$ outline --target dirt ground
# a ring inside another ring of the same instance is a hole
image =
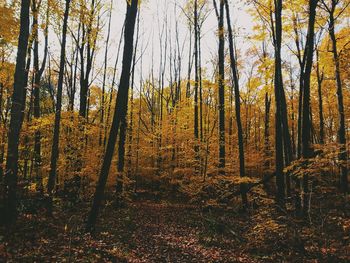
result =
[[[121,208],[115,206],[114,202],[107,201],[100,215],[96,234],[92,236],[84,232],[84,224],[90,203],[84,202],[64,207],[57,202],[54,217],[47,217],[44,210],[38,209],[31,213],[22,213],[14,229],[1,229],[0,240],[0,262],[158,262],[350,262],[350,213],[349,204],[340,196],[330,194],[313,201],[315,206],[308,217],[296,219],[290,209],[276,209],[273,200],[258,198],[253,200],[251,208],[243,211],[238,207],[233,207],[222,210],[201,208],[193,205],[142,200],[130,203]]]

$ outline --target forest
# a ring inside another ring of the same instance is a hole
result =
[[[59,0],[0,0],[0,262],[290,262],[350,262],[350,200],[349,196],[350,106],[350,0]]]

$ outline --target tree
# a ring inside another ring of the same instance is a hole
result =
[[[48,50],[48,30],[49,8],[49,4],[47,7],[46,17],[45,36],[44,57],[41,65],[39,68],[39,47],[38,24],[38,15],[41,2],[38,3],[34,0],[33,1],[34,24],[37,26],[34,29],[34,62],[34,92],[33,90],[34,98],[34,118],[39,119],[41,115],[40,108],[40,91],[41,79],[44,72],[47,58]],[[34,169],[36,174],[38,186],[42,189],[42,178],[39,170],[41,165],[41,133],[39,129],[35,132],[34,153]]]
[[[119,174],[116,185],[116,192],[121,193],[123,189],[123,175],[125,163],[125,148],[127,131],[129,134],[129,153],[131,154],[132,149],[131,148],[132,142],[133,108],[133,95],[135,80],[135,75],[136,57],[139,38],[139,31],[140,13],[138,13],[137,24],[136,42],[135,45],[133,54],[131,80],[131,98],[130,105],[131,103],[130,116],[130,123],[128,132],[127,130],[127,122],[126,118],[123,119],[120,126],[120,133],[118,147],[118,163],[117,170]],[[131,162],[131,157],[130,160]]]
[[[62,99],[62,93],[64,76],[66,47],[66,42],[69,12],[71,0],[66,0],[65,4],[65,8],[63,21],[61,50],[60,59],[58,80],[57,87],[57,97],[55,113],[55,117],[53,137],[52,144],[51,156],[50,169],[49,177],[47,186],[48,198],[48,213],[51,214],[52,212],[52,201],[55,184],[57,173],[57,163],[59,155],[59,145],[60,125],[61,121]]]
[[[316,66],[317,82],[318,90],[319,110],[319,142],[320,144],[324,144],[325,142],[325,127],[324,122],[323,103],[322,88],[322,84],[324,80],[324,71],[320,69],[320,59],[318,46],[316,46],[316,58],[317,62]]]
[[[89,233],[94,231],[96,222],[103,197],[105,187],[109,172],[110,167],[121,122],[126,116],[127,112],[128,96],[130,80],[130,75],[133,53],[133,43],[136,19],[139,2],[138,0],[131,0],[131,2],[127,4],[127,11],[125,21],[124,41],[123,64],[120,82],[112,124],[105,154],[98,182],[97,184],[91,209],[89,213],[86,229]]]
[[[274,79],[275,99],[276,108],[275,119],[275,138],[276,176],[277,191],[276,198],[279,203],[284,203],[285,193],[285,178],[283,170],[283,133],[282,110],[283,104],[282,106],[283,86],[282,73],[281,54],[282,32],[282,0],[274,0],[275,6],[275,24],[274,35],[275,63],[275,75]]]
[[[199,153],[200,149],[199,144],[199,105],[198,101],[199,89],[199,49],[199,44],[198,41],[199,37],[198,10],[198,0],[194,0],[194,47],[195,69],[195,85],[194,90],[195,88],[194,95],[194,133],[195,147],[194,147],[197,163],[199,160]],[[198,169],[198,162],[196,165],[197,171]]]
[[[316,17],[316,9],[318,0],[309,0],[309,17],[307,38],[306,43],[304,57],[305,64],[305,68],[303,76],[303,101],[302,105],[303,109],[302,114],[302,155],[304,158],[308,158],[312,157],[311,138],[311,126],[312,126],[310,118],[311,113],[310,110],[310,81],[313,62],[314,44],[314,29]],[[308,194],[309,190],[308,183],[308,176],[304,175],[303,179],[304,205],[304,211],[306,211],[308,204]]]
[[[225,173],[225,69],[224,65],[225,61],[225,43],[224,20],[224,0],[220,0],[219,9],[217,5],[216,0],[214,0],[214,6],[218,23],[218,37],[219,41],[218,54],[218,72],[217,76],[218,88],[218,99],[219,121],[219,167],[220,173]]]
[[[18,40],[18,46],[13,88],[11,112],[8,137],[8,145],[4,183],[5,187],[4,200],[4,205],[5,223],[10,224],[15,222],[17,215],[17,198],[16,194],[18,170],[18,151],[20,135],[23,121],[23,110],[26,93],[26,86],[25,77],[26,73],[25,70],[28,44],[29,34],[29,29],[30,1],[26,0],[21,0],[20,25],[20,30]]]
[[[237,66],[237,62],[234,50],[233,34],[231,25],[229,5],[227,0],[223,0],[225,1],[226,14],[228,30],[229,40],[230,62],[231,67],[231,71],[233,78],[234,82],[235,100],[235,105],[236,119],[238,134],[239,161],[240,173],[240,177],[245,177],[245,162],[244,151],[243,132],[241,120],[241,110],[240,105],[241,107],[240,94],[239,83]],[[245,205],[248,203],[246,189],[245,185],[241,183],[241,192],[242,200]]]
[[[346,141],[346,136],[345,117],[344,106],[343,91],[341,74],[339,57],[337,44],[337,40],[335,32],[336,21],[350,3],[350,2],[346,4],[341,10],[337,10],[341,1],[339,0],[332,0],[328,1],[324,0],[321,0],[322,6],[324,10],[328,13],[328,30],[332,45],[332,51],[335,69],[335,75],[337,90],[337,96],[339,121],[338,140],[340,146],[340,150],[339,159],[341,162],[341,188],[344,193],[346,193],[349,191],[348,182],[347,156]],[[338,12],[336,15],[336,10]]]
[[[282,59],[281,55],[282,45],[282,20],[283,0],[266,1],[262,3],[256,0],[252,1],[258,7],[256,8],[258,15],[265,26],[266,24],[271,36],[275,55],[274,58],[274,83],[275,105],[275,159],[276,181],[277,189],[276,198],[278,203],[284,203],[285,191],[290,192],[290,184],[289,175],[285,176],[283,171],[284,167],[289,165],[293,159],[292,144],[289,131],[288,116],[288,111],[284,87],[282,69]],[[260,8],[265,12],[261,13],[259,8]]]
[[[312,150],[310,145],[311,141],[311,131],[310,108],[310,81],[313,62],[314,44],[314,28],[316,16],[316,9],[318,0],[309,0],[309,15],[308,30],[305,51],[304,55],[305,57],[305,68],[303,76],[303,101],[302,106],[303,110],[302,119],[302,154],[304,158],[310,158],[312,154]]]
[[[102,144],[103,139],[102,137],[104,129],[105,111],[105,97],[106,91],[105,93],[106,83],[107,72],[108,58],[108,53],[110,37],[111,29],[112,12],[113,8],[113,0],[111,0],[110,5],[110,9],[108,23],[107,37],[105,45],[104,63],[103,80],[102,86],[101,103],[100,123],[101,127],[100,126],[99,145],[100,147]]]
[[[88,110],[88,96],[90,83],[89,83],[95,52],[97,36],[96,35],[96,30],[93,29],[95,19],[96,11],[97,10],[95,0],[91,0],[90,11],[86,18],[83,10],[81,20],[82,29],[82,41],[79,49],[80,53],[81,74],[80,77],[80,99],[79,114],[82,118],[86,119]],[[84,52],[86,52],[86,64],[85,61],[85,56]],[[86,49],[84,48],[86,44]]]

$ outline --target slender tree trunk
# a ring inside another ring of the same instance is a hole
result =
[[[1,116],[0,118],[2,126],[2,130],[0,140],[0,184],[1,190],[2,192],[3,183],[4,171],[3,167],[3,163],[5,155],[5,151],[6,131],[7,130],[6,123],[6,118],[5,118]],[[4,107],[3,101],[4,91],[4,87],[3,83],[0,82],[0,111],[2,114],[3,110],[3,105]]]
[[[86,68],[84,74],[84,62],[83,58],[84,54],[84,43],[82,43],[81,62],[82,60],[81,77],[80,103],[79,114],[82,118],[87,119],[87,107],[89,91],[89,83],[90,73],[91,73],[94,54],[95,47],[92,42],[95,42],[95,39],[92,39],[93,32],[93,21],[95,13],[95,0],[91,0],[91,8],[89,16],[89,19],[86,32],[83,36],[83,42],[85,41],[87,42],[86,53]],[[86,39],[84,39],[85,35]]]
[[[199,26],[198,33],[198,57],[199,83],[199,117],[200,135],[200,141],[203,142],[203,90],[202,71],[202,62],[201,39],[201,29]]]
[[[314,45],[314,27],[316,15],[316,9],[318,0],[309,0],[309,21],[307,38],[305,50],[305,54],[306,58],[305,62],[305,71],[303,85],[304,90],[303,97],[303,103],[302,126],[302,154],[304,158],[310,158],[312,154],[311,143],[311,136],[310,103],[310,81],[313,61]]]
[[[199,83],[199,66],[198,45],[198,37],[199,39],[198,32],[198,0],[195,0],[194,3],[194,46],[195,68],[195,75],[194,96],[194,146],[196,163],[195,167],[196,173],[199,172],[200,149],[199,144],[199,107],[198,103]]]
[[[136,138],[136,156],[135,167],[135,171],[134,175],[135,183],[134,190],[136,194],[137,190],[137,181],[139,169],[140,141],[141,121],[142,108],[142,104],[143,84],[143,57],[141,54],[141,59],[140,66],[141,70],[140,71],[140,92],[139,101],[138,120],[138,126]]]
[[[118,161],[117,170],[118,172],[116,186],[116,193],[120,194],[121,192],[122,194],[123,186],[123,176],[125,161],[125,149],[126,129],[127,129],[126,116],[125,118],[121,120],[120,129],[119,141],[118,148]]]
[[[291,132],[291,137],[292,149],[293,159],[295,158],[296,154],[295,134],[295,106],[294,102],[295,94],[295,86],[293,78],[292,67],[291,69],[290,75],[291,87],[291,119],[292,123]]]
[[[111,28],[111,24],[113,5],[113,0],[111,0],[110,7],[110,11],[109,15],[108,26],[107,37],[105,45],[104,67],[103,76],[102,90],[101,99],[101,103],[100,122],[99,141],[99,146],[101,146],[103,141],[103,137],[102,139],[104,128],[105,130],[104,126],[105,120],[104,122],[105,116],[105,94],[106,80],[107,74],[108,56],[108,52],[110,36]]]
[[[20,25],[20,32],[18,40],[18,46],[14,80],[14,87],[12,97],[11,116],[8,137],[8,144],[4,183],[5,187],[4,196],[4,212],[5,218],[4,222],[7,224],[14,224],[17,216],[17,198],[16,194],[18,166],[18,152],[20,133],[23,121],[22,115],[23,104],[25,100],[26,86],[25,77],[26,73],[25,68],[28,44],[29,32],[29,25],[30,21],[29,17],[30,11],[30,1],[26,0],[21,0]]]
[[[298,113],[298,125],[297,144],[297,158],[300,158],[302,154],[302,118],[303,100],[303,91],[304,67],[302,64],[300,67],[300,73],[299,94]]]
[[[39,45],[38,32],[38,28],[36,28],[34,39],[35,37],[34,44],[34,67],[35,71],[34,82],[34,118],[38,119],[41,117],[40,104],[40,86],[41,78],[45,68],[47,58],[48,50],[48,26],[49,10],[49,6],[47,9],[46,19],[45,38],[44,56],[41,67],[39,69]],[[34,152],[34,169],[37,183],[40,191],[43,191],[42,181],[42,177],[40,172],[41,162],[41,131],[37,130],[35,133]],[[36,24],[38,24],[38,18],[39,6],[35,6],[34,19],[36,20]],[[33,5],[36,5],[35,1],[33,1]]]
[[[283,141],[284,145],[283,145],[285,160],[285,165],[288,166],[293,161],[293,157],[292,144],[288,121],[288,111],[285,93],[283,88],[282,71],[281,74],[281,88],[282,86],[281,93],[281,106],[282,114],[281,112],[283,129],[282,131],[283,133]],[[290,189],[290,185],[291,184],[287,183],[287,191],[289,195]],[[287,180],[289,180],[288,177]]]
[[[268,170],[270,167],[270,162],[269,160],[271,152],[270,151],[270,115],[271,103],[271,99],[267,91],[265,94],[265,117],[264,136],[264,148],[265,158],[264,166],[265,170]]]
[[[337,47],[337,42],[335,34],[335,21],[334,14],[336,5],[334,0],[332,0],[333,5],[330,13],[329,24],[329,32],[332,44],[332,50],[335,67],[335,74],[337,89],[338,111],[339,119],[338,141],[340,145],[340,151],[339,158],[341,162],[341,188],[344,193],[346,193],[349,191],[348,182],[348,172],[347,165],[348,159],[346,145],[346,138],[345,117],[344,104],[343,99],[343,95],[340,64]]]
[[[137,50],[139,43],[140,20],[140,12],[138,13],[137,22],[137,30],[135,47],[133,56],[132,69],[131,87],[130,110],[130,122],[128,134],[128,139],[129,143],[128,148],[128,156],[127,154],[128,162],[128,172],[130,175],[132,168],[132,150],[133,152],[132,145],[133,140],[134,122],[134,104],[135,74],[136,60]]]
[[[235,105],[236,119],[238,134],[238,140],[240,172],[241,177],[246,177],[245,170],[244,146],[243,136],[243,132],[241,120],[241,107],[240,94],[239,85],[238,72],[236,64],[236,59],[234,49],[233,35],[230,17],[230,13],[228,1],[224,0],[225,1],[226,13],[227,22],[229,38],[230,62],[234,82],[235,98]],[[242,183],[240,187],[242,200],[245,206],[248,204],[246,189],[246,185]]]
[[[125,118],[127,113],[128,95],[130,80],[130,72],[133,54],[133,42],[138,5],[138,0],[132,0],[130,4],[127,4],[127,9],[125,26],[124,39],[125,39],[124,44],[123,64],[120,83],[112,125],[102,166],[93,201],[92,207],[89,214],[86,229],[89,233],[94,231],[96,222],[101,204],[103,199],[104,189],[106,184],[113,155],[121,122]]]
[[[300,69],[299,84],[299,88],[298,109],[298,113],[297,134],[297,151],[296,155],[298,159],[301,157],[302,153],[302,122],[303,96],[303,92],[305,63],[306,56],[302,54],[301,42],[300,40],[298,28],[298,20],[296,16],[295,16],[293,20],[293,28],[295,35],[295,42],[297,50],[297,56],[299,64]]]
[[[116,186],[116,192],[121,193],[123,189],[123,177],[125,162],[125,149],[127,130],[128,127],[126,117],[121,121],[120,132],[118,148],[118,164],[117,168],[118,174]],[[139,31],[139,17],[140,13],[138,13],[137,25],[137,29],[136,40],[134,49],[132,66],[130,91],[131,95],[131,100],[130,105],[131,103],[130,115],[129,138],[129,146],[130,144],[129,151],[131,152],[132,135],[133,113],[133,96],[134,84],[135,74],[136,56],[138,43]]]
[[[304,88],[303,97],[302,125],[302,155],[304,158],[308,158],[312,157],[313,153],[311,146],[311,129],[312,127],[310,115],[311,114],[310,101],[310,81],[313,62],[314,44],[314,28],[316,17],[316,9],[318,0],[309,0],[309,14],[308,31],[305,50],[305,69],[303,83],[303,90]],[[304,206],[303,204],[304,212],[305,214],[308,210],[309,198],[308,176],[304,174],[303,179]]]
[[[166,16],[164,23],[163,21],[163,27],[165,27],[165,29],[164,50],[163,51],[162,45],[162,41],[163,37],[161,33],[159,36],[160,46],[160,58],[159,77],[159,81],[158,79],[160,91],[158,95],[158,103],[159,111],[157,133],[156,137],[157,139],[157,154],[156,163],[158,176],[160,173],[162,168],[163,160],[161,149],[163,144],[163,126],[164,94],[165,86],[164,82],[165,78],[165,73],[167,61],[168,36],[168,31],[166,30],[168,26],[168,21]]]
[[[59,146],[60,124],[61,119],[62,99],[62,92],[64,77],[66,46],[66,42],[69,12],[71,0],[66,0],[64,16],[62,32],[62,40],[61,47],[60,64],[57,87],[57,98],[55,115],[54,130],[52,146],[51,154],[50,169],[49,177],[47,186],[48,196],[49,194],[48,201],[48,213],[52,215],[52,201],[53,195],[57,174],[57,164],[59,156]]]
[[[277,196],[277,201],[283,204],[285,195],[285,189],[287,189],[287,194],[290,194],[290,182],[289,175],[285,176],[283,170],[284,165],[288,166],[293,159],[293,156],[288,121],[288,113],[285,93],[283,85],[282,63],[281,56],[282,30],[282,18],[283,0],[275,0],[275,22],[273,28],[273,39],[275,51],[275,84],[274,82],[275,89],[276,111],[276,124],[275,126],[276,130],[275,134],[276,138],[276,170]]]
[[[221,174],[225,174],[225,70],[224,66],[225,60],[225,50],[224,19],[224,0],[220,0],[219,9],[217,7],[216,0],[214,0],[214,5],[217,17],[218,23],[218,36],[219,40],[218,57],[218,74],[217,78],[218,84],[218,100],[219,122],[219,163],[218,167]]]
[[[276,111],[275,116],[275,138],[276,176],[276,180],[277,190],[276,197],[277,203],[283,205],[285,196],[285,176],[283,170],[284,165],[283,160],[283,132],[282,109],[283,84],[282,75],[281,50],[282,34],[282,4],[283,0],[275,0],[275,21],[274,38],[275,60],[275,79],[274,83],[275,95]]]
[[[121,45],[123,37],[122,37],[124,32],[125,22],[124,24],[121,33],[118,45],[117,57],[116,58],[113,71],[113,75],[112,82],[109,99],[107,112],[106,123],[105,127],[103,144],[104,148],[105,148],[107,137],[107,131],[109,127],[109,122],[111,111],[112,104],[113,98],[114,89],[116,74],[118,64]]]
[[[29,123],[31,119],[33,104],[34,88],[33,90],[34,82],[34,77],[32,76],[31,82],[29,86],[29,76],[32,59],[32,48],[34,40],[34,37],[30,37],[28,41],[27,56],[25,75],[25,82],[27,86],[25,91],[25,95],[23,99],[22,108],[21,122],[23,122],[25,117],[25,110],[27,95],[27,91],[31,92],[30,93],[29,102],[29,106],[28,108],[26,118],[27,116],[27,123]],[[29,155],[29,136],[27,133],[24,137],[23,153],[24,157],[23,172],[23,180],[27,180],[28,163],[30,158]],[[37,22],[34,18],[31,28],[30,36],[34,36],[37,28]],[[36,9],[32,9],[33,17],[34,17],[34,10]],[[31,89],[28,89],[30,85]]]
[[[324,144],[325,140],[324,139],[324,121],[323,106],[322,89],[322,85],[324,77],[324,73],[320,71],[319,55],[319,51],[317,47],[316,46],[317,65],[316,69],[317,77],[318,90],[319,110],[319,140],[320,144]]]
[[[191,84],[190,82],[191,78],[192,64],[192,28],[190,23],[189,28],[189,53],[188,64],[188,68],[186,90],[186,98],[189,98],[191,93],[190,88],[191,88]]]
[[[74,70],[73,79],[73,85],[69,102],[69,109],[72,113],[74,110],[75,100],[75,96],[77,88],[77,83],[78,65],[79,52],[79,48],[78,46],[76,47],[75,56]]]

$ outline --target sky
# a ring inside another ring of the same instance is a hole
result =
[[[187,23],[187,19],[182,10],[185,6],[186,0],[171,1],[163,0],[143,0],[140,9],[140,28],[138,50],[137,56],[139,59],[141,52],[143,55],[143,66],[142,71],[144,79],[151,72],[152,64],[152,52],[155,75],[157,76],[159,66],[160,50],[160,44],[159,37],[165,16],[168,18],[168,26],[172,28],[171,33],[167,36],[175,44],[175,26],[177,21],[178,27],[180,45],[183,49],[182,61],[183,65],[182,74],[183,77],[187,76],[187,67],[190,37]],[[212,59],[216,57],[218,46],[216,34],[217,30],[217,21],[213,7],[213,2],[209,0],[208,9],[209,14],[202,27],[202,66],[207,68],[208,77],[212,76],[213,70]],[[108,67],[114,66],[120,36],[126,12],[126,0],[113,0],[113,7],[110,46],[108,50]],[[251,16],[247,13],[247,6],[243,4],[246,1],[234,0],[229,2],[231,9],[231,19],[235,28],[239,28],[239,34],[237,40],[240,49],[246,49],[248,46],[240,36],[246,35],[252,32],[253,25]],[[96,59],[97,65],[102,65],[104,56],[104,50],[100,49]],[[136,78],[140,78],[141,70],[139,62],[135,69]],[[100,40],[100,46],[103,42],[106,38],[107,24],[104,27],[104,34]],[[108,18],[106,13],[104,21]],[[165,81],[169,80],[168,74]],[[166,67],[169,68],[169,61]],[[168,43],[168,53],[170,48]],[[97,77],[97,82],[101,79]],[[137,79],[135,83],[140,83]]]

